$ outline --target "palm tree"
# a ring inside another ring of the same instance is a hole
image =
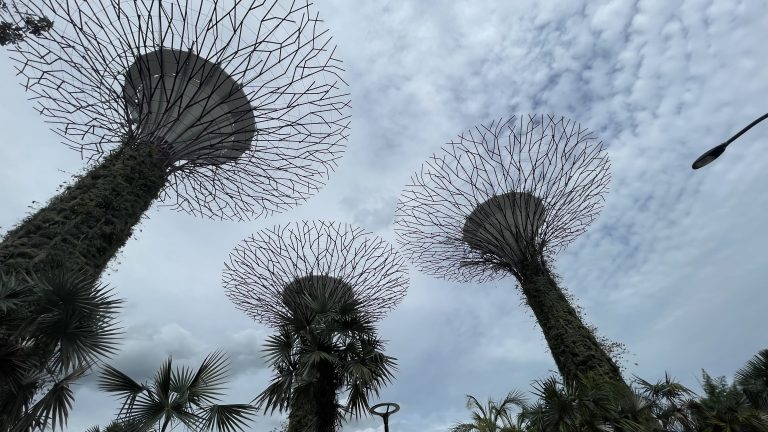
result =
[[[622,383],[618,383],[598,374],[590,374],[571,381],[561,382],[555,377],[533,382],[534,394],[538,400],[532,405],[526,406],[517,418],[526,432],[583,431],[634,432],[662,431],[660,424],[652,415],[650,403],[639,394],[628,390]]]
[[[752,406],[744,392],[735,384],[729,384],[724,377],[712,378],[702,369],[704,396],[691,404],[690,408],[693,418],[697,423],[697,431],[704,432],[768,432],[768,416],[765,411],[761,411]]]
[[[694,392],[672,378],[669,374],[665,372],[665,378],[653,384],[636,376],[633,383],[637,386],[637,392],[648,402],[654,418],[658,421],[664,431],[671,431],[692,432],[696,430],[696,426],[691,416],[690,408],[693,401]]]
[[[743,392],[752,406],[756,409],[764,411],[768,411],[768,349],[764,349],[747,362],[747,364],[736,372],[735,383]]]
[[[106,366],[99,378],[99,389],[118,395],[123,402],[116,419],[129,431],[151,431],[164,432],[180,424],[188,430],[213,430],[225,432],[243,430],[248,420],[252,418],[255,408],[247,404],[237,404],[223,405],[217,403],[228,374],[227,360],[222,352],[218,351],[207,356],[196,372],[187,367],[172,369],[172,358],[167,358],[150,382],[138,383],[112,366]]]
[[[72,385],[89,370],[96,361],[114,352],[119,332],[114,323],[121,301],[114,298],[105,286],[97,284],[94,278],[57,272],[29,276],[0,274],[0,430],[11,431],[43,430],[49,427],[64,426],[73,401]]]
[[[302,432],[307,430],[322,432],[333,432],[348,415],[358,418],[367,413],[369,397],[378,395],[381,388],[392,381],[395,359],[383,353],[384,343],[377,335],[372,319],[361,311],[359,302],[342,287],[332,285],[311,290],[293,293],[283,300],[291,311],[280,315],[282,322],[277,332],[266,341],[265,358],[275,372],[271,383],[256,399],[258,406],[271,411],[289,411],[288,432]],[[343,392],[347,394],[345,403],[339,404],[338,395]]]
[[[526,400],[522,393],[517,391],[511,391],[502,401],[496,401],[489,398],[484,407],[473,395],[467,395],[467,409],[472,410],[472,421],[469,423],[459,423],[450,428],[450,432],[518,432],[523,430],[520,423],[513,419],[512,409],[515,407],[522,409],[526,408]]]

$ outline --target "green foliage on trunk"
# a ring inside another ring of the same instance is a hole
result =
[[[35,272],[39,270],[59,269],[77,272],[84,271],[88,276],[98,277],[113,257],[131,236],[132,230],[164,186],[166,173],[164,160],[153,146],[134,143],[126,143],[53,199],[48,204],[7,233],[0,245],[0,269],[6,271]]]
[[[343,385],[333,362],[324,359],[317,361],[314,369],[315,375],[314,380],[316,384],[308,387],[309,393],[306,398],[294,398],[291,404],[288,422],[288,432],[334,432],[338,423],[338,414],[340,407],[337,401],[337,393]]]
[[[624,382],[619,367],[603,349],[592,331],[585,325],[560,288],[551,272],[541,263],[520,266],[521,282],[521,289],[542,330],[559,371],[566,381],[577,380],[581,376],[587,374],[598,374],[617,382]]]

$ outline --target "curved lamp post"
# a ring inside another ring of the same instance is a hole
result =
[[[729,144],[734,141],[750,129],[767,118],[768,118],[768,112],[752,122],[723,143],[711,149],[696,159],[692,165],[692,169],[698,169],[711,163],[723,153]]]
[[[369,412],[372,414],[377,415],[383,418],[384,426],[384,431],[389,432],[388,423],[389,416],[399,411],[400,407],[397,403],[380,403],[369,408]],[[385,411],[382,412],[376,410],[381,408]]]

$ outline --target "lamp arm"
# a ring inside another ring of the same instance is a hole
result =
[[[725,142],[723,144],[727,145],[734,141],[746,132],[759,123],[768,118],[768,112],[752,122],[730,138]]]

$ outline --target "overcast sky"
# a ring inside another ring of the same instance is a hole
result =
[[[257,230],[290,221],[316,218],[357,224],[394,242],[392,221],[399,192],[422,161],[465,129],[511,114],[550,113],[569,116],[595,132],[606,143],[612,163],[612,181],[603,212],[589,230],[555,259],[556,269],[601,333],[628,346],[626,373],[655,381],[667,371],[697,391],[700,369],[729,377],[759,350],[768,347],[765,319],[768,302],[768,216],[768,121],[741,137],[717,162],[699,171],[691,171],[692,160],[768,110],[768,1],[568,0],[410,0],[386,1],[315,0],[315,6],[334,36],[352,95],[352,124],[348,150],[325,188],[302,206],[277,216],[253,222],[213,222],[154,206],[105,279],[127,302],[121,318],[127,336],[113,364],[139,380],[153,374],[167,355],[193,367],[217,347],[226,350],[233,360],[234,375],[226,402],[247,402],[266,387],[270,373],[260,358],[261,345],[270,331],[246,317],[227,300],[220,283],[223,264],[234,245]],[[390,420],[392,432],[445,431],[451,423],[469,419],[463,395],[500,398],[512,389],[530,390],[530,381],[545,377],[556,368],[530,312],[523,308],[511,278],[483,285],[451,283],[420,274],[412,267],[407,298],[379,326],[400,366],[396,381],[383,392],[381,400],[398,402],[403,409]],[[0,233],[19,222],[34,201],[45,202],[84,165],[79,155],[63,146],[26,98],[6,54],[0,56],[1,197]],[[119,404],[96,389],[91,378],[77,388],[75,408],[68,423],[74,432],[109,421]],[[344,430],[372,432],[382,430],[379,418],[348,424]],[[259,416],[252,429],[265,432],[280,423],[280,417]]]

